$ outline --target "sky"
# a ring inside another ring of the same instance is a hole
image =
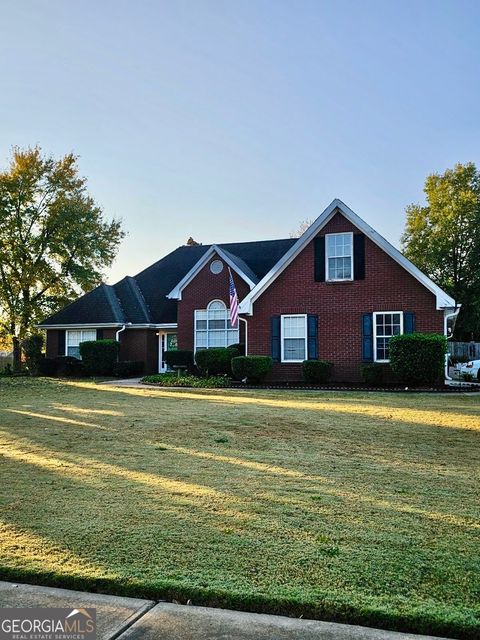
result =
[[[303,219],[314,219],[337,196],[398,247],[408,203],[423,202],[424,177],[464,161],[480,162],[480,2],[463,0],[354,0],[169,0],[93,0],[0,0],[0,167],[6,167],[12,146],[41,146],[44,152],[59,157],[71,151],[79,156],[80,173],[88,178],[88,190],[109,218],[121,218],[128,234],[105,278],[110,282],[135,274],[191,237],[205,244],[288,237]]]

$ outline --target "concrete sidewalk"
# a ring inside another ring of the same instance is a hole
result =
[[[434,637],[384,631],[364,627],[260,614],[255,614],[202,607],[177,605],[164,602],[157,603],[153,601],[96,594],[4,582],[0,582],[0,607],[66,607],[70,608],[95,607],[97,611],[97,636],[98,640],[204,640],[424,640]]]

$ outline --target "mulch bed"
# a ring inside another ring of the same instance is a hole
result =
[[[382,392],[392,393],[396,392],[405,393],[451,393],[480,392],[480,384],[474,386],[466,385],[460,386],[438,385],[426,387],[422,386],[408,386],[395,384],[376,386],[369,386],[361,383],[357,384],[340,383],[321,385],[310,385],[303,382],[296,382],[288,381],[271,384],[257,385],[247,385],[240,382],[233,381],[230,389],[263,390],[292,390],[313,391],[317,390],[328,391]]]

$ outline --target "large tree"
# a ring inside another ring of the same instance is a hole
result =
[[[406,208],[407,219],[405,230],[402,240],[405,255],[463,306],[455,330],[455,336],[459,339],[468,340],[472,338],[480,339],[480,174],[474,163],[458,164],[441,174],[432,174],[426,178],[424,190],[427,202],[426,207],[415,203]]]
[[[79,176],[76,156],[69,154],[58,160],[44,154],[39,147],[23,150],[14,147],[9,167],[0,174],[0,331],[11,338],[14,351],[14,366],[19,368],[21,357],[21,342],[32,330],[35,324],[80,293],[90,290],[101,281],[103,270],[111,264],[124,234],[119,220],[106,221],[101,209],[87,192],[85,178]]]

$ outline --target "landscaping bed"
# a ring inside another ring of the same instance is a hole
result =
[[[174,599],[182,602],[308,617],[459,638],[477,638],[480,634],[478,595],[480,590],[479,507],[479,471],[480,397],[463,395],[391,394],[262,390],[121,388],[88,382],[3,377],[0,381],[0,578],[144,597]]]

